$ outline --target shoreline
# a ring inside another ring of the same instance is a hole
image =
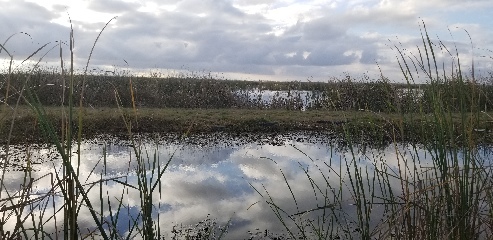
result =
[[[293,131],[323,131],[332,132],[336,136],[343,137],[349,134],[359,139],[363,138],[369,141],[408,141],[415,142],[424,141],[434,136],[428,136],[430,124],[434,122],[434,116],[430,114],[426,115],[419,114],[397,114],[377,113],[366,111],[337,111],[315,110],[304,111],[269,109],[192,109],[170,108],[96,108],[86,107],[81,110],[82,122],[82,138],[89,138],[102,134],[128,135],[128,125],[133,133],[174,133],[185,134],[222,132],[237,133],[283,133]],[[15,118],[10,143],[20,143],[38,142],[43,140],[34,112],[28,106],[19,106],[15,111]],[[492,144],[493,140],[491,132],[493,128],[493,121],[484,113],[476,117],[471,133],[477,143]],[[62,119],[67,119],[68,113],[67,108],[57,107],[44,107],[45,112],[56,130],[61,133]],[[13,109],[0,110],[0,133],[3,143],[7,142],[14,113]],[[453,114],[451,119],[456,128],[460,128],[461,118],[460,114]],[[75,108],[73,114],[73,124],[77,130],[78,122],[79,108]]]

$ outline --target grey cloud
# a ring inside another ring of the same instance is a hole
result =
[[[273,75],[281,73],[291,72],[295,75],[308,74],[300,78],[326,73],[331,66],[340,66],[340,68],[330,68],[334,72],[348,67],[354,63],[374,65],[376,59],[381,64],[394,64],[393,56],[388,54],[390,47],[383,45],[391,35],[412,34],[419,40],[418,18],[416,12],[420,7],[412,4],[414,11],[408,12],[379,7],[375,4],[367,4],[365,9],[354,11],[347,5],[343,12],[327,7],[312,10],[306,15],[322,17],[301,21],[285,30],[284,34],[276,35],[272,34],[277,28],[276,23],[260,14],[253,15],[243,12],[241,6],[260,4],[260,2],[230,1],[214,1],[182,0],[184,1],[154,1],[158,4],[175,4],[177,8],[172,11],[160,10],[154,13],[139,12],[135,10],[136,6],[122,2],[115,3],[110,1],[91,2],[92,9],[103,12],[122,11],[117,20],[113,21],[98,40],[91,61],[91,66],[106,65],[124,65],[122,58],[127,60],[132,68],[190,69],[196,71],[230,72]],[[59,40],[67,41],[69,29],[48,21],[68,12],[63,5],[53,7],[57,11],[51,12],[35,4],[21,1],[13,1],[6,6],[11,9],[0,17],[0,31],[10,33],[25,31],[32,35],[33,40],[25,36],[15,36],[15,41],[8,42],[7,47],[17,50],[16,54],[32,52],[43,43]],[[100,30],[106,23],[86,23],[74,20],[73,24],[76,38],[76,65],[85,66],[89,52]],[[357,35],[363,30],[378,33],[372,38],[364,38]],[[45,59],[57,61],[57,54],[53,50]],[[429,19],[430,27],[442,23]],[[402,41],[413,48],[408,37]],[[355,51],[362,54],[345,54],[351,51]],[[308,68],[303,71],[298,66]]]
[[[92,33],[101,31],[104,26],[105,26],[106,22],[103,22],[89,23],[76,20],[72,20],[72,25],[75,31],[76,29],[79,33],[90,32],[89,34],[93,34]],[[108,21],[110,20],[109,18]]]
[[[313,41],[311,40],[319,41],[323,41],[334,40],[343,36],[346,35],[346,28],[339,24],[330,17],[322,17],[324,18],[319,18],[306,22],[299,22],[295,25],[286,31],[286,35],[297,34],[303,37],[304,40]]]
[[[178,11],[189,12],[200,14],[200,13],[211,14],[215,14],[215,17],[219,15],[233,17],[241,17],[245,15],[243,12],[233,6],[230,1],[224,0],[183,0],[178,3],[177,6]]]
[[[89,9],[100,12],[109,13],[119,13],[131,11],[137,9],[140,5],[135,3],[131,3],[117,0],[93,0],[88,5]]]
[[[58,17],[58,14],[53,13],[42,7],[34,3],[22,1],[13,1],[6,4],[2,4],[2,13],[0,16],[0,32],[6,34],[18,32],[23,31],[28,32],[39,31],[39,29],[44,29],[41,31],[45,31],[51,27],[47,22],[52,19]]]
[[[362,53],[362,55],[360,61],[361,63],[366,64],[372,64],[376,63],[379,59],[379,57],[377,51],[374,49],[365,49]]]
[[[245,6],[259,5],[264,4],[271,4],[276,2],[276,0],[237,0],[236,2],[238,5]]]
[[[346,3],[343,11],[335,11],[329,7],[321,7],[316,13],[323,18],[319,18],[327,23],[324,24],[330,23],[336,29],[343,29],[341,30],[352,28],[355,26],[359,27],[364,26],[370,26],[374,27],[377,26],[380,28],[383,26],[393,26],[398,24],[400,26],[415,26],[416,20],[419,17],[415,9],[410,7],[411,11],[406,10],[380,6],[376,3],[372,4],[367,4],[363,7],[357,8]]]
[[[47,9],[37,4],[20,0],[21,1],[13,1],[6,4],[2,4],[3,10],[2,14],[3,18],[7,19],[11,18],[12,19],[31,22],[41,21],[43,22],[47,20],[52,19],[58,16],[58,14],[53,13]]]
[[[184,0],[149,0],[149,2],[152,2],[158,4],[165,4],[169,5],[176,4],[183,1]]]
[[[248,62],[253,63],[258,57],[266,59],[269,52],[264,44],[272,38],[262,33],[271,30],[263,18],[259,20],[249,16],[241,22],[237,22],[224,18],[220,18],[215,16],[203,18],[194,15],[171,12],[165,12],[160,15],[155,15],[144,13],[138,13],[133,15],[125,14],[117,20],[119,28],[115,32],[114,37],[124,40],[113,43],[113,48],[126,48],[128,52],[142,58],[157,61],[199,62],[206,61],[212,63],[241,63]],[[103,45],[109,44],[105,40],[101,40]],[[159,49],[154,42],[161,46]],[[153,43],[148,42],[153,39]],[[136,36],[130,38],[127,36]]]
[[[45,54],[42,62],[47,62],[60,61],[57,45],[59,41],[68,42],[70,30],[66,27],[54,23],[50,23],[51,20],[66,16],[66,12],[51,11],[37,4],[23,1],[12,1],[2,5],[4,11],[0,16],[0,31],[3,35],[0,36],[0,43],[4,44],[8,37],[14,35],[5,45],[8,51],[13,55],[15,60],[23,60],[47,43],[47,46],[42,49],[34,56],[30,59],[37,61]],[[25,63],[24,67],[32,67]]]
[[[65,5],[56,4],[52,6],[52,7],[55,13],[56,12],[63,12],[65,11],[66,13],[69,8],[69,6]]]
[[[416,20],[418,17],[415,13],[411,12],[400,11],[396,11],[389,9],[371,9],[367,12],[350,12],[343,15],[340,20],[346,24],[379,24],[390,25],[411,26],[415,26]]]
[[[302,52],[297,52],[292,56],[287,55],[284,53],[280,53],[275,55],[276,63],[280,65],[306,65],[325,66],[340,65],[349,64],[357,60],[357,56],[353,54],[348,55],[344,55],[345,51],[352,49],[348,44],[348,46],[339,44],[335,44],[327,43],[327,46],[321,46],[311,49],[310,53],[305,59]]]
[[[430,0],[426,1],[416,1],[416,3],[419,7],[426,8],[434,7],[437,8],[441,8],[442,11],[451,11],[449,10],[455,11],[457,10],[462,11],[465,9],[475,9],[487,7],[491,7],[491,1],[489,0]]]
[[[323,24],[317,25],[313,24],[308,24],[304,32],[304,37],[308,40],[320,40],[322,41],[335,40],[345,35],[345,30],[334,26],[330,24]]]
[[[277,64],[290,65],[303,65],[304,58],[302,52],[297,52],[293,54],[295,55],[289,56],[291,55],[286,55],[286,53],[278,53],[274,55],[274,57],[276,61]]]
[[[349,46],[325,43],[323,47],[312,44],[318,41],[344,37],[346,33],[344,28],[335,26],[329,19],[318,19],[292,27],[281,36],[275,36],[269,33],[274,28],[263,16],[245,14],[241,12],[227,1],[199,2],[189,0],[179,2],[177,12],[164,11],[159,14],[155,14],[139,12],[128,12],[123,14],[107,28],[98,41],[91,63],[95,65],[100,64],[108,65],[121,62],[123,58],[134,64],[130,67],[145,67],[158,65],[167,68],[176,68],[186,65],[193,69],[207,69],[213,71],[223,71],[228,72],[235,71],[260,74],[273,74],[272,66],[288,65],[337,65],[354,62],[354,56],[343,56],[342,54]],[[91,47],[97,34],[89,34],[85,33],[77,36],[76,40],[80,55],[88,55]],[[74,21],[74,27],[84,31],[97,31],[103,27],[105,23],[94,23],[90,24]],[[306,60],[302,53],[309,49],[311,53]],[[286,56],[286,53],[296,52],[295,56]],[[207,17],[199,17],[197,13],[205,13]],[[81,58],[81,63],[87,59]]]

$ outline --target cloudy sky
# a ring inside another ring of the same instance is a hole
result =
[[[89,67],[98,71],[129,70],[136,74],[160,73],[166,76],[186,71],[204,75],[210,73],[216,77],[252,80],[300,80],[323,81],[348,74],[356,78],[367,75],[371,78],[378,78],[380,74],[379,67],[384,75],[396,81],[402,80],[394,45],[399,46],[406,54],[417,53],[417,46],[422,47],[420,25],[423,19],[435,44],[439,66],[444,66],[450,72],[453,59],[445,49],[440,50],[440,39],[453,56],[458,50],[462,68],[470,69],[472,58],[477,72],[487,74],[493,63],[493,30],[491,26],[492,20],[493,2],[489,0],[347,0],[150,0],[45,0],[41,1],[19,0],[0,0],[2,11],[0,15],[0,42],[14,58],[19,68],[29,66],[29,62],[19,66],[20,62],[41,46],[48,43],[32,60],[36,61],[46,53],[42,61],[43,66],[60,66],[58,40],[63,42],[63,60],[69,61],[68,44],[71,18],[75,39],[75,63],[77,70],[85,67],[92,46],[102,28],[114,17],[97,42]],[[6,67],[7,53],[3,50],[0,54],[2,72]],[[473,42],[472,46],[465,30],[469,33]],[[426,81],[425,76],[420,76],[420,81]]]

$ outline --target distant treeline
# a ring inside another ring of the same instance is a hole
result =
[[[84,106],[101,107],[132,106],[132,92],[137,107],[178,108],[246,108],[265,109],[270,108],[300,110],[320,109],[333,110],[366,110],[378,112],[431,112],[437,103],[448,107],[452,111],[468,111],[479,107],[481,111],[493,109],[491,98],[493,94],[493,86],[489,84],[481,84],[462,79],[452,78],[442,81],[436,81],[426,84],[396,84],[384,79],[370,82],[363,82],[347,77],[343,79],[326,82],[285,82],[218,80],[207,78],[159,78],[101,75],[75,75],[73,80],[74,88],[73,101],[78,104],[82,93]],[[67,105],[70,77],[55,73],[40,71],[32,74],[20,73],[0,76],[0,98],[3,103],[9,86],[7,103],[11,105],[16,103],[20,90],[24,88],[24,95],[33,94],[45,105]],[[265,102],[264,94],[270,94],[270,100]]]

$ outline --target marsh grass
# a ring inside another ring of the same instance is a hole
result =
[[[127,173],[113,175],[107,172],[108,165],[106,147],[103,147],[102,157],[87,175],[81,175],[81,147],[84,125],[91,124],[91,119],[85,118],[87,106],[87,95],[103,93],[86,89],[87,73],[92,54],[100,36],[114,18],[107,22],[95,40],[82,75],[74,75],[74,40],[72,26],[68,43],[60,42],[48,51],[58,48],[60,56],[60,72],[49,76],[51,80],[57,80],[57,91],[59,98],[58,106],[53,110],[47,109],[45,101],[46,93],[33,86],[44,86],[49,84],[37,81],[47,76],[39,72],[39,64],[44,56],[27,72],[15,72],[12,68],[13,57],[4,46],[0,45],[1,50],[6,51],[11,60],[8,72],[2,76],[6,78],[5,95],[2,107],[2,118],[11,117],[8,135],[2,160],[2,178],[0,182],[0,239],[162,239],[161,218],[161,179],[174,156],[163,162],[159,159],[157,143],[155,148],[151,150],[145,148],[139,135],[134,133],[133,128],[139,128],[139,114],[137,107],[134,82],[131,76],[127,77],[126,89],[120,89],[112,84],[114,108],[131,144],[132,152],[128,161]],[[12,192],[4,180],[5,174],[11,166],[9,148],[12,134],[19,117],[25,109],[22,105],[29,107],[36,117],[21,124],[32,124],[38,128],[47,143],[52,144],[61,159],[61,167],[53,166],[53,172],[34,179],[29,148],[27,144],[25,164],[22,168],[23,182]],[[192,232],[176,232],[174,237],[179,239],[202,238],[220,239],[227,231],[227,227],[221,227],[214,220],[206,219],[201,227]],[[63,46],[69,47],[70,58],[68,70],[62,56]],[[137,196],[141,199],[136,212],[128,200],[129,196]],[[41,180],[49,185],[48,190],[39,191],[32,186]],[[120,193],[109,192],[108,187],[119,185]],[[29,60],[49,44],[45,44],[24,61]],[[90,223],[81,223],[82,216],[91,216]],[[15,87],[11,85],[12,76],[15,76]],[[61,115],[53,118],[52,113]],[[13,104],[12,95],[17,99]],[[122,220],[125,215],[128,221]]]
[[[439,87],[443,92],[441,97],[449,106],[458,110],[460,103],[454,97],[457,93],[457,86],[454,81],[440,81],[436,87],[431,84],[415,83],[415,79],[408,76],[408,84],[394,83],[383,76],[377,79],[371,79],[367,76],[360,79],[356,79],[350,76],[317,83],[293,82],[284,82],[278,83],[214,79],[206,77],[177,76],[159,77],[132,76],[126,71],[117,71],[113,74],[101,74],[89,72],[84,75],[85,70],[73,75],[75,92],[74,101],[79,102],[82,98],[86,106],[95,108],[106,107],[115,107],[113,94],[108,94],[108,89],[113,89],[117,91],[123,107],[132,108],[132,95],[138,108],[226,109],[279,109],[296,111],[303,110],[348,111],[356,111],[363,109],[374,112],[389,113],[407,113],[432,112],[434,88]],[[63,87],[64,83],[60,76],[61,69],[33,69],[26,88],[31,89],[36,93],[44,106],[59,106],[61,97],[66,100],[66,92]],[[475,91],[483,92],[477,100],[485,112],[492,108],[493,104],[487,97],[493,94],[492,77],[477,78],[475,82],[466,89],[460,89],[466,94],[471,94]],[[22,74],[14,72],[11,76],[11,88],[22,89]],[[18,92],[9,92],[9,97],[3,100],[14,105]],[[0,91],[6,91],[7,84],[0,86]],[[130,84],[135,91],[130,93]],[[82,85],[85,90],[81,97]],[[52,96],[61,96],[56,98]]]
[[[120,239],[125,238],[160,239],[159,216],[155,216],[159,209],[154,198],[157,192],[160,196],[160,180],[171,159],[162,167],[155,153],[152,159],[141,146],[138,138],[132,134],[132,123],[136,122],[137,116],[134,95],[131,79],[129,88],[133,112],[128,113],[121,110],[121,117],[128,131],[128,136],[133,144],[134,158],[128,161],[136,161],[136,168],[127,170],[137,174],[137,183],[129,182],[126,175],[111,177],[107,174],[106,151],[103,152],[103,158],[86,177],[85,181],[80,173],[83,118],[85,74],[83,76],[79,99],[78,109],[75,102],[74,70],[73,66],[74,46],[73,30],[71,30],[68,44],[70,53],[69,69],[65,72],[65,65],[62,55],[63,43],[59,42],[61,73],[57,78],[62,80],[61,111],[61,129],[57,129],[47,114],[38,95],[32,88],[28,88],[42,58],[33,66],[31,71],[24,74],[16,73],[17,81],[22,80],[21,88],[13,88],[16,94],[17,100],[14,105],[9,104],[11,86],[12,62],[13,57],[4,46],[0,45],[1,49],[9,55],[11,62],[6,78],[7,85],[2,113],[4,118],[11,116],[10,133],[7,140],[5,153],[2,157],[2,178],[0,182],[0,196],[1,201],[0,234],[3,239],[83,239],[87,238]],[[54,168],[54,174],[48,174],[36,179],[32,178],[29,154],[27,156],[23,180],[18,191],[12,192],[5,186],[4,175],[9,166],[9,147],[12,131],[16,122],[16,112],[21,102],[29,106],[36,115],[35,121],[47,142],[54,145],[62,160],[61,169]],[[131,207],[124,200],[129,191],[137,192],[141,198],[139,213],[132,216],[128,223],[128,232],[122,232],[118,230],[120,215],[129,213]],[[109,192],[103,193],[103,186],[118,184],[124,188],[120,196],[112,196]],[[40,193],[32,187],[37,181],[48,181],[51,187],[46,192]],[[89,214],[94,222],[85,229],[79,226],[79,215]],[[95,41],[86,65],[86,72],[94,48],[101,34],[113,18],[104,27]],[[46,44],[23,61],[27,61],[49,44]],[[89,198],[99,189],[99,199]],[[116,103],[122,103],[117,91],[115,91]],[[103,169],[97,178],[97,166]],[[12,228],[7,227],[12,225],[7,223],[16,221]],[[129,122],[129,117],[135,118]]]
[[[354,132],[350,127],[345,127],[346,150],[348,154],[338,167],[327,162],[321,163],[311,159],[316,167],[316,172],[300,167],[304,171],[313,191],[313,197],[317,205],[308,210],[298,209],[297,196],[291,191],[290,182],[285,178],[286,190],[291,192],[296,212],[283,209],[279,204],[280,200],[268,193],[270,189],[255,187],[258,193],[271,208],[291,238],[318,239],[489,239],[493,238],[492,225],[492,175],[489,145],[481,147],[475,137],[481,130],[477,129],[480,117],[485,114],[484,101],[490,101],[485,90],[478,87],[473,74],[471,78],[465,78],[460,66],[459,53],[453,54],[439,41],[441,50],[448,52],[454,60],[450,76],[439,74],[436,58],[438,44],[431,42],[424,21],[421,28],[423,46],[417,50],[419,55],[406,52],[397,45],[392,46],[397,53],[399,66],[410,87],[414,84],[415,74],[420,72],[425,75],[429,82],[422,101],[414,109],[421,120],[421,135],[417,137],[423,141],[419,144],[411,143],[403,146],[396,140],[389,146],[393,151],[392,157],[366,150],[365,144],[356,144]],[[367,124],[375,126],[375,134],[392,139],[399,139],[398,135],[405,134],[403,123],[409,119],[402,119],[401,124],[393,125],[389,128],[380,127],[377,123],[369,120]],[[366,111],[374,112],[376,118],[384,117],[380,113],[367,109]],[[406,112],[405,108],[398,108],[394,110],[402,113]],[[396,105],[385,102],[390,109]],[[402,114],[403,118],[416,116]],[[424,151],[425,155],[419,153]]]

